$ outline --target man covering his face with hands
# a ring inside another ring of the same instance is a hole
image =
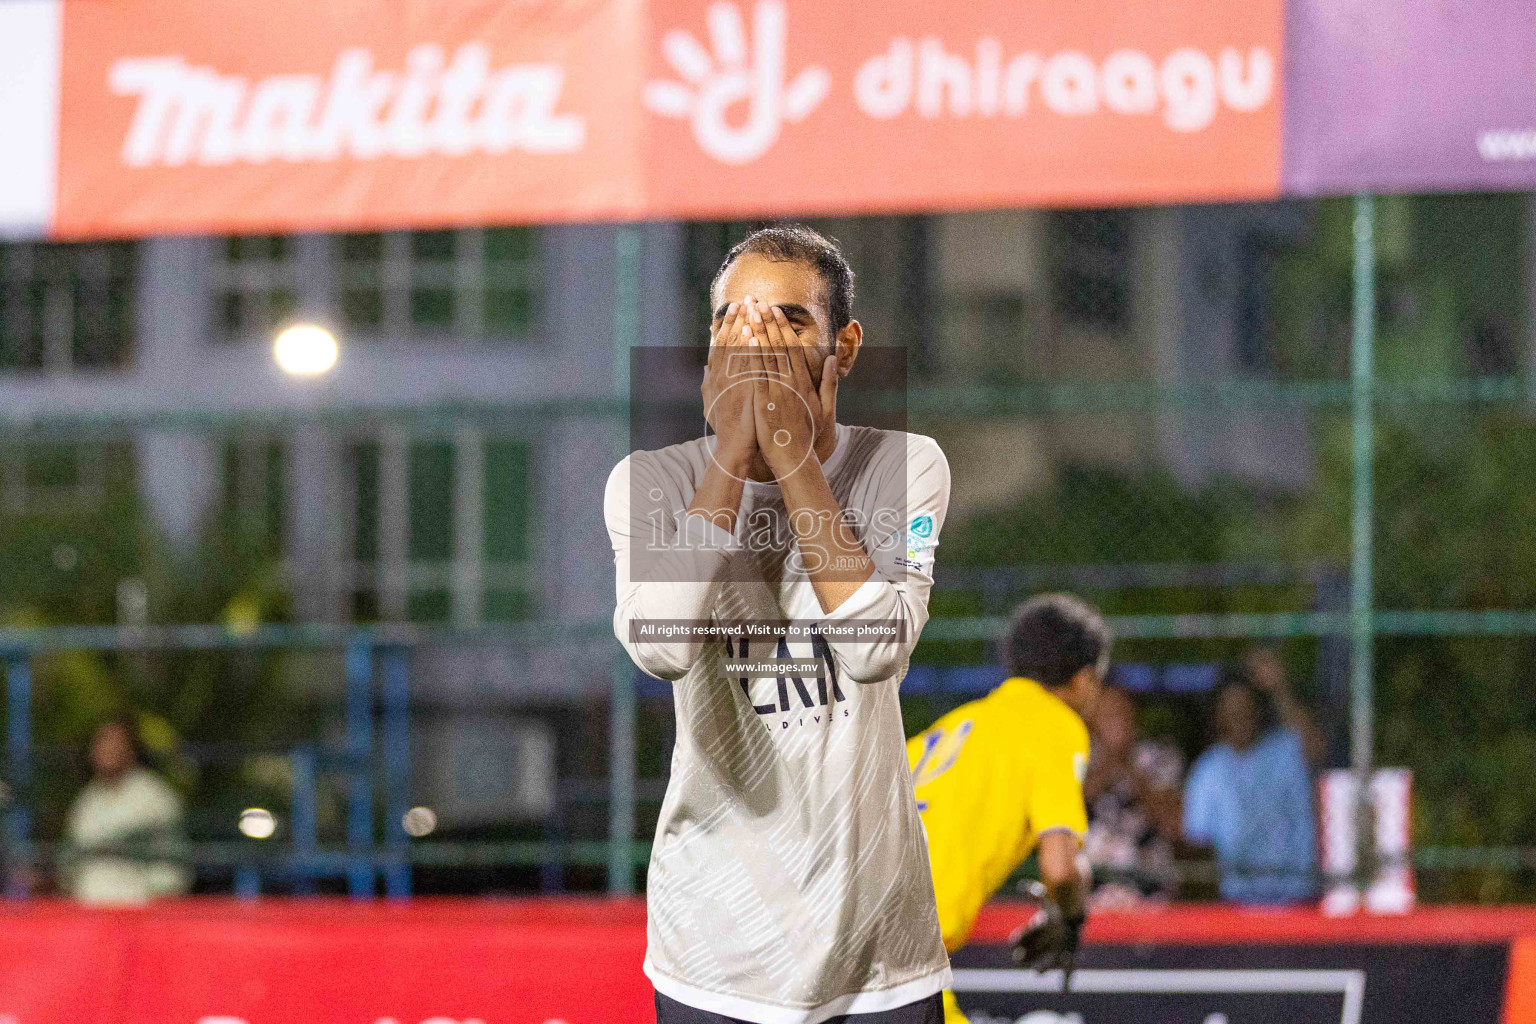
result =
[[[948,501],[949,471],[941,451],[929,437],[837,423],[838,389],[858,361],[864,330],[852,316],[853,275],[836,244],[807,227],[789,226],[756,231],[729,253],[711,289],[712,337],[700,395],[709,429],[705,438],[627,456],[610,477],[604,506],[617,569],[616,634],[640,669],[674,684],[677,741],[648,874],[649,940],[645,969],[657,989],[658,1020],[812,1024],[845,1018],[865,1024],[926,1024],[943,1019],[938,994],[950,979],[905,751],[897,691],[926,616],[934,556]]]

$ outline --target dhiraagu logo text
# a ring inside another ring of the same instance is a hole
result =
[[[696,141],[711,157],[728,164],[744,164],[760,157],[775,143],[785,122],[798,123],[808,116],[830,92],[831,74],[821,66],[807,66],[790,78],[786,69],[787,13],[783,0],[762,0],[754,6],[750,37],[742,10],[734,3],[716,2],[707,9],[710,48],[685,29],[672,29],[662,38],[663,54],[681,80],[663,79],[647,82],[643,96],[647,108],[662,116],[691,120]],[[745,108],[745,120],[727,114]]]

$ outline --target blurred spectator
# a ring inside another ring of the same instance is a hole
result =
[[[1217,689],[1213,719],[1218,741],[1195,759],[1184,792],[1183,829],[1187,841],[1214,850],[1220,877],[1219,891],[1224,899],[1257,904],[1281,904],[1302,901],[1312,896],[1315,865],[1315,821],[1307,755],[1308,735],[1317,731],[1290,689],[1284,673],[1260,655],[1250,655],[1249,665],[1265,673],[1261,680],[1246,676],[1230,678]],[[1281,724],[1269,721],[1278,710]]]
[[[1091,756],[1083,787],[1090,816],[1084,850],[1094,868],[1095,886],[1091,901],[1098,906],[1128,905],[1145,899],[1166,900],[1175,893],[1178,879],[1173,853],[1180,834],[1180,788],[1184,758],[1173,744],[1139,737],[1135,701],[1125,690],[1112,686],[1104,688],[1092,719]]]
[[[181,800],[164,780],[144,765],[143,751],[133,717],[125,715],[104,722],[94,733],[88,752],[93,777],[71,806],[66,827],[66,848],[60,859],[61,889],[83,902],[98,904],[139,904],[160,897],[185,893],[189,884],[188,872],[178,859],[184,845]]]

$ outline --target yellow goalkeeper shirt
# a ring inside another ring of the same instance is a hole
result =
[[[1082,838],[1087,828],[1082,782],[1088,762],[1089,738],[1083,720],[1065,703],[1032,679],[1011,678],[985,697],[959,707],[907,742],[917,801],[926,830],[940,925],[945,946],[951,952],[964,945],[981,906],[1031,852],[1042,833],[1065,828]]]

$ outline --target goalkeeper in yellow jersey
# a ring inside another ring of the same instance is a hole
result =
[[[1041,885],[1034,889],[1041,909],[1014,937],[1014,956],[1025,967],[1071,969],[1085,915],[1089,880],[1078,856],[1087,825],[1082,785],[1090,751],[1085,720],[1097,701],[1108,666],[1112,635],[1098,611],[1069,594],[1046,594],[1027,601],[1014,612],[1005,641],[1004,658],[1010,677],[985,697],[957,708],[907,743],[917,800],[926,829],[941,932],[950,953],[964,945],[981,907],[1031,853],[1037,850]],[[946,1024],[965,1022],[951,993],[945,992]]]

